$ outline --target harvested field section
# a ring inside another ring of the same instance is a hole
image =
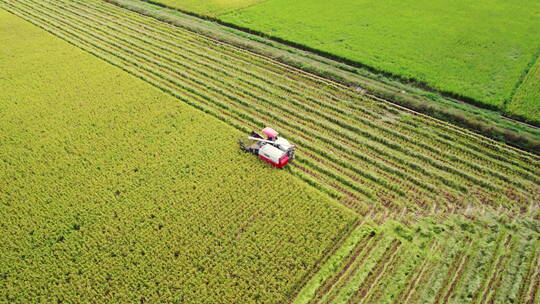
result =
[[[317,291],[308,293],[303,289],[295,299],[294,304],[309,303],[451,303],[458,302],[481,303],[533,303],[537,296],[539,247],[540,243],[537,230],[538,223],[531,224],[530,220],[515,220],[508,226],[503,216],[486,216],[471,220],[455,216],[448,220],[437,222],[425,219],[408,227],[389,221],[382,225],[365,223],[356,230],[371,231],[368,238],[358,238],[357,246],[347,255],[342,257],[340,267],[335,269],[331,274],[326,273],[326,279],[322,282],[317,274],[305,288],[313,289],[313,283],[319,282]],[[327,263],[336,263],[331,257]],[[321,269],[327,269],[325,264]]]
[[[281,131],[283,135],[299,146],[297,162],[288,170],[362,214],[374,209],[379,211],[388,210],[421,214],[444,211],[452,212],[471,207],[489,206],[522,212],[540,197],[540,163],[538,157],[518,151],[441,122],[403,110],[253,54],[164,23],[126,11],[113,5],[98,1],[61,0],[52,2],[27,0],[14,2],[2,0],[0,5],[9,11],[130,72],[193,106],[214,116],[243,131],[249,131],[269,125]]]

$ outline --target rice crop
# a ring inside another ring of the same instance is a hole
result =
[[[313,188],[238,151],[235,140],[242,133],[218,120],[178,101],[168,94],[0,9],[0,231],[0,303],[108,302],[121,303],[169,302],[228,303],[283,302],[317,269],[318,263],[350,229],[358,217]]]
[[[534,124],[539,124],[540,120],[540,103],[539,105],[540,97],[540,56],[532,67],[517,90],[513,98],[506,106],[507,113],[511,116],[516,116],[519,118]]]

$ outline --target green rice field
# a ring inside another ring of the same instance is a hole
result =
[[[507,111],[511,114],[516,115],[532,123],[540,121],[540,57],[530,70],[522,83],[518,88],[517,91],[512,100],[507,106]]]
[[[162,0],[158,2],[168,6],[179,8],[183,10],[201,15],[210,16],[214,17],[233,11],[251,6],[266,0],[207,0],[203,1],[197,0]]]

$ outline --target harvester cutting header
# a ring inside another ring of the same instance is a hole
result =
[[[243,151],[258,155],[263,160],[277,168],[281,168],[294,158],[295,146],[282,137],[278,137],[279,133],[269,127],[265,127],[261,132],[267,137],[265,138],[258,133],[254,131],[251,134],[247,139],[243,139],[239,141],[240,147]]]

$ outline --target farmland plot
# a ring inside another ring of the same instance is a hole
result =
[[[186,11],[200,15],[209,16],[216,16],[224,14],[233,11],[251,6],[266,0],[207,0],[203,1],[197,0],[160,0],[159,3],[169,6],[179,8]]]
[[[517,220],[510,222],[503,218],[484,216],[466,220],[458,217],[436,223],[427,219],[408,227],[391,221],[379,226],[365,223],[356,229],[338,252],[343,254],[331,258],[297,296],[294,303],[429,303],[538,303],[540,296],[538,289],[540,282],[540,245],[537,221]]]
[[[187,103],[245,132],[271,125],[299,146],[298,158],[289,171],[330,195],[361,214],[370,212],[395,216],[411,213],[419,215],[437,212],[455,212],[462,209],[492,207],[518,212],[534,207],[540,198],[540,163],[538,157],[486,139],[448,124],[422,116],[307,74],[239,49],[100,1],[65,0],[52,2],[28,0],[14,2],[2,0],[0,6],[148,82]]]
[[[0,124],[0,134],[12,134],[2,146],[0,181],[10,187],[0,190],[2,239],[0,249],[6,258],[0,262],[0,294],[8,300],[24,302],[30,299],[83,301],[89,299],[133,301],[240,302],[283,302],[295,300],[301,302],[424,302],[537,302],[540,278],[538,222],[527,218],[538,215],[540,162],[539,158],[304,73],[253,54],[99,1],[0,1],[1,7],[176,97],[167,96],[91,57],[68,47],[49,49],[36,30],[2,36],[5,53],[0,62],[10,81],[0,82],[8,102],[0,114],[8,123]],[[298,160],[287,170],[275,171],[236,150],[237,135],[267,125],[273,126],[299,146]],[[361,214],[367,214],[360,226],[355,216],[330,203],[325,196],[290,179],[289,173],[301,178]],[[407,226],[387,218],[435,214],[443,215]],[[38,59],[10,67],[15,54],[23,56],[30,47]],[[494,219],[472,216],[492,209],[503,215]],[[21,36],[32,38],[23,48],[9,41]],[[51,58],[60,53],[69,59],[63,66]],[[452,212],[468,215],[451,221],[444,220]],[[507,220],[508,213],[520,214],[523,219]],[[69,82],[70,89],[54,87]],[[0,20],[21,21],[12,17]],[[243,172],[257,172],[256,177]]]
[[[78,49],[0,8],[0,231],[0,302],[5,303],[94,303],[184,302],[213,303],[284,302],[317,267],[317,263],[357,219],[353,214],[324,195],[283,171],[274,170],[239,152],[234,141],[241,133],[218,120],[178,101],[148,84]]]

